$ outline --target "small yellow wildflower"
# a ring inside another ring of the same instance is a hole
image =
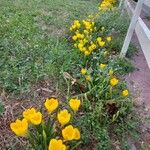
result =
[[[109,43],[112,39],[111,37],[110,37],[108,37],[106,38]]]
[[[81,74],[84,75],[87,73],[87,69],[82,68],[81,70]]]
[[[105,43],[104,41],[101,41],[97,43],[100,45],[98,46],[102,47],[106,44]]]
[[[80,131],[76,128],[74,128],[75,132],[75,137],[74,138],[75,140],[79,140],[81,138]]]
[[[122,95],[125,97],[129,95],[129,91],[127,89],[122,91]]]
[[[76,140],[74,139],[79,140],[80,138],[80,133],[78,129],[73,127],[74,126],[70,125],[66,127],[62,130],[62,135],[64,139],[64,140],[68,141],[72,140]]]
[[[85,53],[84,51],[85,56],[89,56],[91,53],[90,52],[86,50]]]
[[[102,69],[103,70],[106,66],[106,64],[101,64],[99,65],[100,69]]]
[[[67,150],[66,145],[64,145],[62,140],[52,139],[50,141],[48,150],[66,150],[66,148]]]
[[[68,110],[65,109],[61,111],[57,114],[57,118],[60,124],[63,126],[65,125],[70,121],[71,115],[68,111]]]
[[[91,46],[93,50],[96,49],[96,44],[93,43]]]
[[[75,35],[71,38],[75,41],[77,40],[77,36]]]
[[[90,33],[86,30],[82,31],[86,34],[88,34]]]
[[[90,75],[87,75],[86,78],[87,81],[92,81],[92,79]]]
[[[83,48],[84,44],[83,43],[79,43],[78,46],[79,49]]]
[[[16,121],[10,124],[10,127],[13,132],[18,136],[26,137],[25,136],[27,135],[28,129],[28,123],[26,119],[21,120],[17,119]]]
[[[69,102],[70,107],[71,107],[74,112],[78,111],[79,108],[81,104],[81,101],[78,99],[71,99]]]
[[[44,104],[49,113],[52,113],[56,108],[57,110],[58,104],[59,106],[58,99],[54,98],[49,98],[51,99],[46,99],[45,103]]]
[[[35,114],[36,112],[35,108],[29,108],[31,109],[26,109],[23,113],[23,117],[28,121],[30,122],[30,119],[31,115]]]
[[[97,39],[97,42],[101,42],[102,40],[101,36],[100,38],[99,36]]]
[[[42,121],[42,114],[40,112],[36,112],[38,113],[34,113],[32,116],[31,114],[30,121],[33,125],[39,125]]]
[[[110,81],[110,85],[112,86],[116,86],[118,84],[119,80],[115,78],[112,78]]]

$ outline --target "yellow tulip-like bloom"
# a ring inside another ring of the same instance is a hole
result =
[[[104,69],[106,66],[106,64],[101,64],[99,65],[100,69]]]
[[[86,50],[85,53],[84,51],[85,56],[89,56],[91,53],[90,52]]]
[[[81,70],[81,74],[84,75],[87,73],[87,69],[82,68]]]
[[[38,113],[34,113],[32,116],[31,114],[30,121],[33,125],[39,125],[42,121],[42,114],[40,112],[36,112]]]
[[[66,148],[67,150],[66,145],[63,144],[62,140],[52,139],[50,141],[48,150],[66,150]]]
[[[112,76],[113,74],[113,70],[111,68],[109,71],[109,76]]]
[[[100,38],[99,36],[97,39],[97,42],[101,42],[102,40],[101,36]]]
[[[72,38],[75,42],[77,40],[77,36],[74,35]]]
[[[91,47],[93,50],[96,49],[96,44],[93,43],[91,46]]]
[[[57,118],[60,124],[63,126],[65,125],[70,121],[71,115],[68,111],[68,110],[65,109],[61,111],[57,114]]]
[[[127,89],[122,91],[122,95],[125,97],[129,95],[129,91]]]
[[[97,43],[100,45],[98,46],[102,47],[106,44],[105,43],[104,41],[101,41]]]
[[[118,84],[119,80],[115,78],[112,78],[110,81],[111,86],[116,86]]]
[[[106,38],[109,43],[112,39],[111,37],[110,37],[108,37]]]
[[[89,31],[86,30],[82,31],[86,34],[89,34]]]
[[[68,141],[73,140],[79,140],[80,138],[80,133],[78,129],[73,127],[74,126],[70,125],[66,127],[62,130],[62,135],[64,139],[64,140]]]
[[[26,119],[21,120],[17,119],[16,121],[10,124],[10,127],[13,132],[18,136],[26,137],[25,136],[27,135],[28,131],[28,123]]]
[[[79,108],[81,104],[81,101],[78,99],[71,99],[69,102],[70,107],[71,107],[74,112],[78,111]]]
[[[92,79],[90,75],[87,75],[86,78],[87,81],[92,81]]]
[[[56,110],[59,104],[58,101],[58,99],[52,98],[48,99],[47,98],[44,104],[49,113],[51,113],[55,110]]]
[[[32,109],[28,109],[23,112],[23,116],[26,120],[30,122],[30,119],[31,115],[35,114],[36,112],[35,108],[30,108]]]

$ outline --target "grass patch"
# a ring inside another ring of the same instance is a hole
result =
[[[98,3],[91,1],[86,1],[76,0],[78,1],[68,0],[64,1],[58,0],[45,0],[47,1],[37,0],[39,1],[34,0],[30,1],[16,0],[12,2],[11,0],[7,1],[2,0],[0,3],[0,23],[1,21],[0,30],[0,57],[1,55],[0,64],[1,71],[0,74],[0,87],[10,92],[20,93],[29,92],[32,84],[45,77],[51,75],[59,76],[61,69],[65,70],[71,66],[70,61],[73,57],[73,55],[68,44],[65,39],[64,34],[69,27],[69,25],[74,19],[79,18],[86,16],[92,12],[96,7]]]

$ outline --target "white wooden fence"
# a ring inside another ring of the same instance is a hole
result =
[[[147,61],[149,67],[150,69],[150,31],[146,25],[140,17],[140,15],[142,8],[144,4],[149,7],[150,7],[150,0],[138,0],[138,2],[136,6],[135,11],[129,2],[128,0],[121,0],[120,3],[120,7],[122,2],[127,11],[131,19],[131,22],[125,39],[120,55],[120,57],[124,57],[126,54],[134,31],[135,30],[137,36],[142,49],[145,57]]]

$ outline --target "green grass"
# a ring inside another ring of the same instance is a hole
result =
[[[0,63],[1,72],[0,73],[0,87],[10,92],[23,93],[29,91],[32,84],[48,76],[54,75],[54,73],[56,77],[63,70],[67,70],[71,65],[70,61],[75,58],[76,55],[70,51],[70,47],[67,42],[66,36],[65,36],[71,23],[75,19],[79,19],[90,14],[95,10],[96,12],[96,6],[98,5],[98,1],[70,0],[64,0],[66,1],[58,0],[25,0],[27,1],[19,0],[6,0],[8,1],[2,0],[0,2]]]

